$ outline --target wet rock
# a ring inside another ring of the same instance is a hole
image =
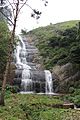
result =
[[[36,70],[32,71],[34,70],[31,70],[31,77],[33,81],[41,82],[45,82],[45,75],[44,71],[40,71]]]
[[[15,72],[15,77],[13,78],[22,78],[22,70],[18,69],[20,70],[16,69]]]
[[[63,106],[64,109],[69,109],[70,108],[74,109],[74,103],[64,103]]]
[[[49,105],[44,104],[47,106],[55,108],[59,108],[66,109],[70,109],[68,108],[74,109],[74,104],[72,103],[65,103],[63,104],[49,104],[51,105],[47,104]]]
[[[14,78],[13,83],[13,85],[21,85],[21,78]]]
[[[62,66],[56,65],[53,69],[53,74],[55,74],[57,76],[53,82],[54,86],[55,93],[56,92],[60,92],[65,93],[69,92],[69,88],[73,86],[74,87],[78,87],[80,83],[80,71],[77,71],[75,66],[71,63],[68,63]]]

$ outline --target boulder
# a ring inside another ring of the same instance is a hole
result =
[[[72,87],[78,87],[80,83],[80,71],[77,70],[75,66],[71,63],[67,63],[67,64],[61,66],[57,65],[53,68],[53,74],[55,74],[57,76],[55,80],[53,81],[54,87],[54,91],[57,92],[65,93],[69,92],[69,88]]]

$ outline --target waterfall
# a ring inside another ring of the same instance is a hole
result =
[[[45,90],[46,94],[50,94],[53,93],[53,85],[51,72],[48,70],[44,70],[45,74],[45,81],[46,79],[45,86]]]
[[[47,94],[52,94],[53,90],[52,74],[51,73],[49,70],[45,70],[43,71],[42,69],[42,71],[36,68],[36,66],[37,64],[33,62],[32,58],[32,56],[34,60],[34,54],[37,53],[37,48],[31,44],[29,43],[28,42],[24,37],[23,39],[20,35],[19,37],[19,41],[20,40],[17,45],[16,48],[15,52],[16,62],[16,66],[18,71],[22,70],[20,71],[22,71],[21,74],[21,84],[20,84],[22,93],[33,93],[31,92],[43,93],[45,92]],[[19,74],[19,72],[15,72],[18,74]]]
[[[21,83],[22,91],[26,92],[27,90],[27,92],[31,92],[32,88],[31,90],[32,84],[32,79],[30,77],[30,70],[31,68],[28,64],[27,66],[26,55],[26,49],[25,44],[20,36],[19,35],[20,42],[18,42],[18,44],[16,48],[16,55],[15,53],[16,59],[16,65],[18,69],[22,69],[22,78]],[[20,45],[20,43],[21,43],[21,44]]]

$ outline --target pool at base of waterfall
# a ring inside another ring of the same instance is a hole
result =
[[[28,92],[30,91],[26,92],[22,91],[18,93],[23,94],[33,94],[35,92],[32,91]]]
[[[33,94],[44,95],[55,96],[59,96],[61,94],[57,93],[43,93],[39,92],[41,93],[36,93],[32,91],[28,92],[21,91],[21,92],[18,93],[21,94]]]

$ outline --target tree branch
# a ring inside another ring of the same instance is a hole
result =
[[[1,11],[0,11],[4,16],[4,17],[8,18],[6,19],[10,21],[13,26],[15,24],[10,20],[12,19],[10,19]]]
[[[26,4],[28,7],[34,11],[34,9],[32,9],[32,7],[28,4]]]
[[[26,0],[19,9],[18,13],[19,15],[20,10],[23,8],[27,1],[28,0]]]
[[[13,13],[14,15],[14,8],[12,4],[11,4],[9,0],[7,0],[10,6],[12,7]]]

